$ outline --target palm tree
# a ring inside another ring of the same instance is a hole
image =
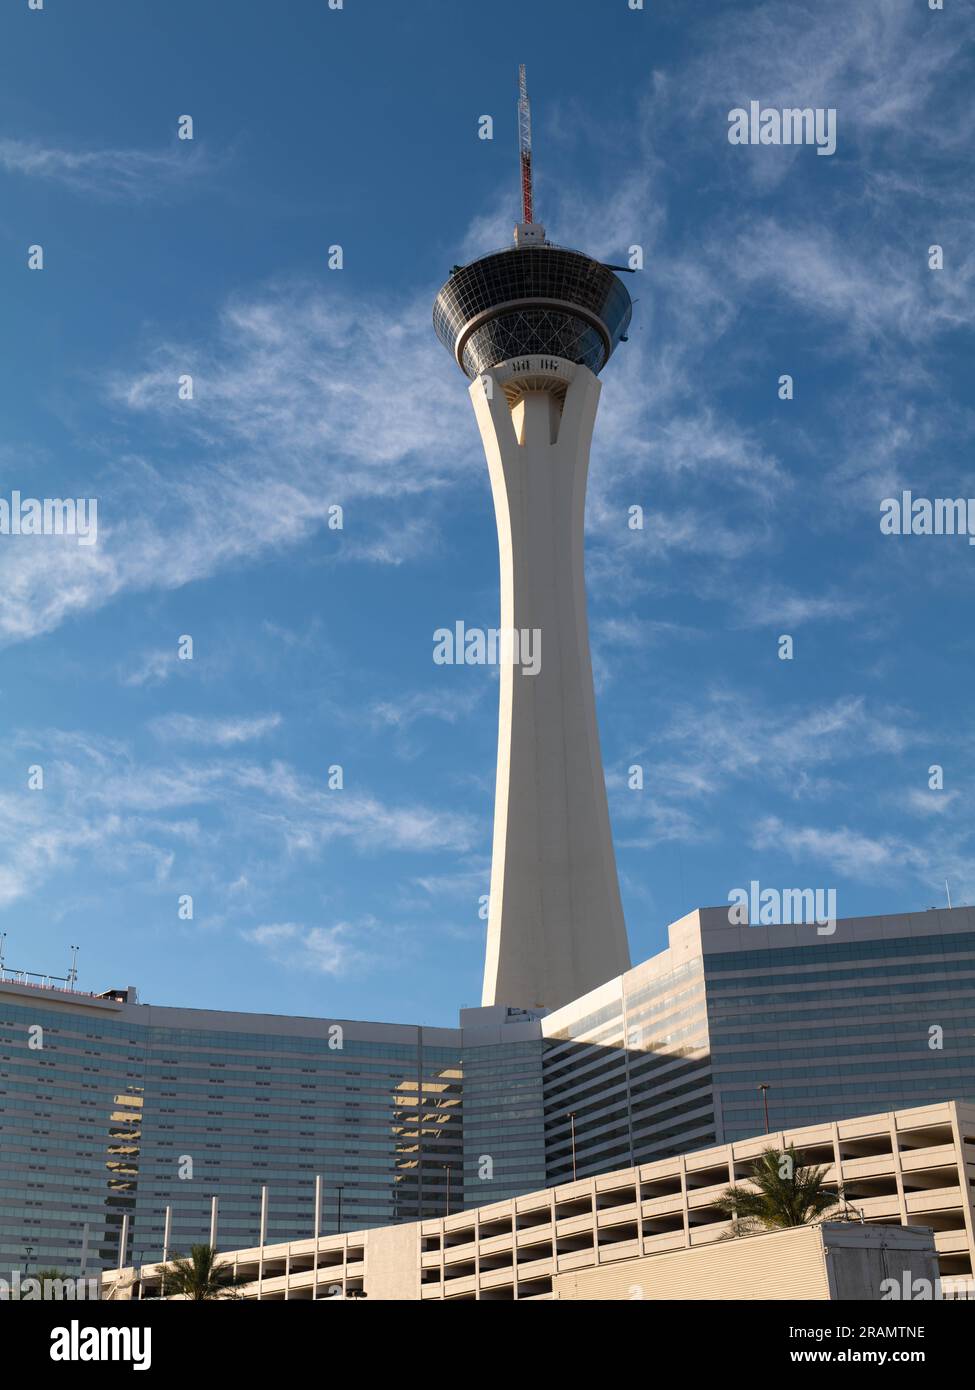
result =
[[[251,1281],[235,1274],[231,1264],[217,1264],[215,1248],[207,1244],[199,1244],[191,1247],[189,1258],[175,1255],[170,1263],[159,1268],[164,1296],[181,1296],[186,1299],[196,1301],[238,1297],[237,1288]]]
[[[23,1293],[23,1285],[31,1281],[36,1281],[39,1287],[39,1292],[36,1296],[42,1299],[52,1299],[68,1296],[62,1292],[63,1284],[68,1280],[64,1272],[56,1268],[40,1268],[33,1274],[26,1274],[21,1281],[21,1289],[11,1296],[16,1299],[30,1299],[36,1295]],[[57,1289],[52,1289],[52,1284],[57,1284]]]
[[[751,1179],[758,1190],[738,1185],[729,1186],[712,1204],[718,1211],[737,1219],[738,1232],[753,1230],[757,1227],[771,1230],[805,1225],[824,1218],[839,1207],[836,1194],[823,1188],[827,1168],[800,1165],[794,1146],[790,1146],[781,1152],[770,1147],[764,1150],[754,1164]]]

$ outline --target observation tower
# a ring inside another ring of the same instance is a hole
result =
[[[610,827],[593,689],[584,572],[584,514],[590,447],[600,390],[597,376],[627,332],[632,308],[629,293],[612,267],[580,252],[551,244],[534,218],[530,110],[522,65],[518,108],[523,220],[514,228],[514,245],[455,268],[437,296],[433,313],[435,332],[471,382],[469,390],[487,461],[495,506],[500,558],[501,642],[499,734],[489,918],[482,1004],[555,1009],[629,969],[630,962]],[[532,634],[538,673],[520,659],[525,632]]]

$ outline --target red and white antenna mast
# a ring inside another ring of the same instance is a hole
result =
[[[518,118],[522,192],[523,221],[526,226],[531,226],[533,222],[532,144],[531,137],[531,113],[527,89],[526,68],[522,63],[519,68],[519,87]]]

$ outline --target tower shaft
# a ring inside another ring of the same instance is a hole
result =
[[[502,642],[497,780],[488,935],[482,1004],[555,1008],[630,968],[612,841],[597,726],[587,622],[583,541],[585,499],[590,445],[601,386],[588,367],[557,358],[532,357],[487,370],[469,387],[489,468],[499,536],[502,631],[518,633],[518,643]],[[539,668],[530,675],[525,651]]]

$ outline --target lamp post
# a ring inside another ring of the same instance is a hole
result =
[[[337,1233],[341,1233],[342,1225],[342,1196],[344,1185],[339,1184],[337,1187],[338,1200],[337,1213]]]
[[[567,1116],[570,1121],[572,1163],[573,1181],[576,1181],[577,1177],[576,1145],[575,1130],[575,1112],[568,1112]]]
[[[769,1124],[768,1101],[767,1095],[769,1088],[769,1083],[759,1083],[758,1088],[762,1094],[764,1110],[764,1122],[765,1134],[769,1135]]]

